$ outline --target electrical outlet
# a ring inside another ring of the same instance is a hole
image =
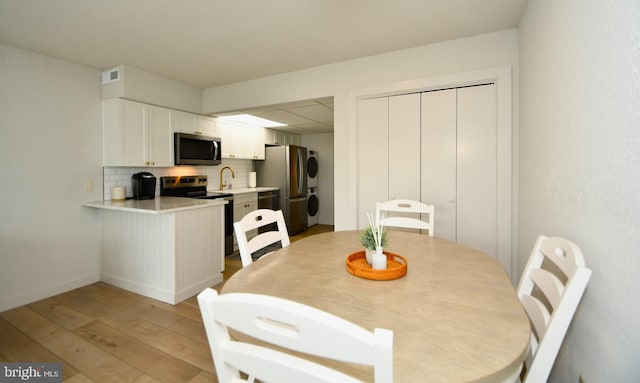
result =
[[[579,383],[585,383],[583,378],[581,374],[579,377]]]
[[[90,180],[88,180],[84,182],[84,191],[87,192],[92,192],[93,190],[93,182]]]

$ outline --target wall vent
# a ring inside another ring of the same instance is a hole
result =
[[[120,74],[120,67],[115,67],[117,68],[110,69],[102,72],[101,77],[101,84],[104,85],[115,82],[119,81],[121,77]]]

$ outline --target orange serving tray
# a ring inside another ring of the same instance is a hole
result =
[[[367,263],[366,258],[365,251],[357,251],[347,256],[346,261],[346,267],[348,272],[356,276],[367,279],[376,280],[391,280],[403,277],[407,272],[407,260],[402,256],[389,252],[384,252],[387,258],[387,269],[383,270],[376,270],[372,269],[371,265]]]

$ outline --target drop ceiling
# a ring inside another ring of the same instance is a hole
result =
[[[121,65],[127,65],[204,89],[357,58],[517,27],[528,0],[200,0],[50,0],[0,0],[0,42],[102,70]],[[332,107],[330,100],[316,100],[260,110],[261,116],[276,115],[291,122],[289,129],[321,131],[334,123],[325,115]]]
[[[287,124],[287,126],[279,127],[273,129],[289,133],[300,134],[312,134],[329,133],[333,131],[333,97],[319,99],[302,101],[273,106],[248,109],[220,114],[218,116],[230,115],[244,113]]]

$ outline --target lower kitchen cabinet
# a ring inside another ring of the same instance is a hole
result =
[[[197,294],[205,288],[221,283],[223,279],[222,272],[224,264],[224,207],[221,205],[163,214],[144,214],[125,211],[101,210],[102,218],[102,261],[101,280],[112,285],[171,304],[175,304]]]
[[[234,210],[233,212],[234,222],[241,220],[245,215],[253,211],[258,209],[258,196],[257,192],[249,192],[251,193],[234,194]],[[257,230],[254,230],[246,234],[249,239],[257,234]],[[237,239],[234,231],[234,251],[238,249],[237,246]]]

